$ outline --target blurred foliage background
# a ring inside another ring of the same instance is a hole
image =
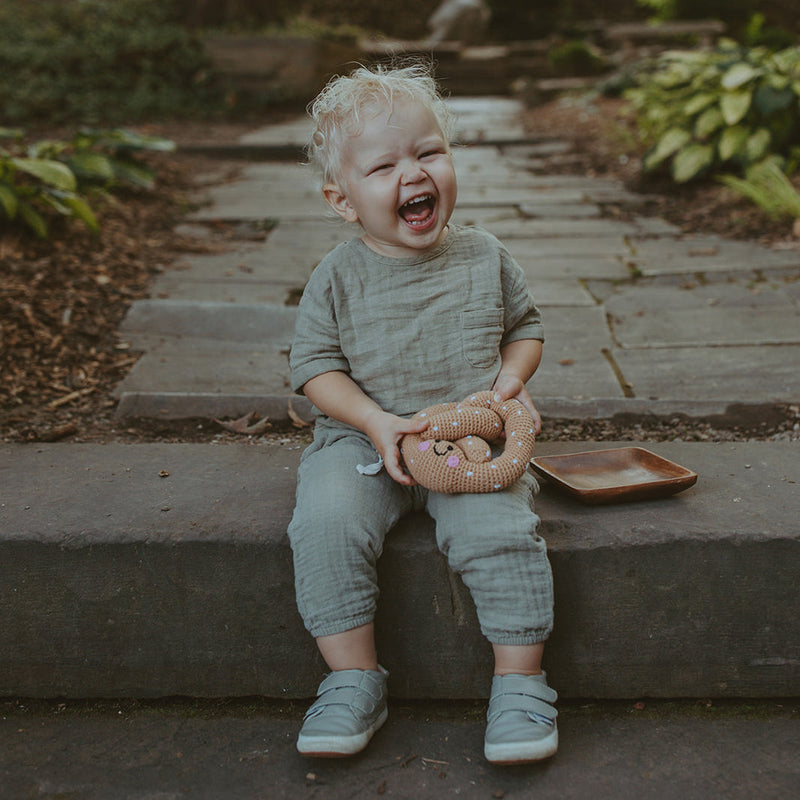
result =
[[[428,34],[427,21],[437,5],[429,0],[405,0],[397,5],[378,0],[222,0],[4,0],[0,5],[0,126],[42,124],[114,124],[159,118],[208,118],[247,110],[231,100],[232,92],[216,72],[203,41],[206,36],[267,33],[274,35],[332,37],[345,35],[395,39],[424,39]],[[488,0],[492,13],[487,44],[562,36],[562,42],[581,38],[601,15],[606,22],[655,19],[718,17],[727,24],[729,34],[738,40],[778,38],[777,47],[797,41],[800,23],[796,0],[605,0],[600,9],[595,0]],[[286,100],[277,94],[258,98],[261,107]]]

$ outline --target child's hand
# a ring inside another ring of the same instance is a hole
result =
[[[404,472],[401,463],[399,444],[402,437],[407,433],[420,433],[426,429],[428,425],[427,421],[413,421],[379,410],[374,410],[365,421],[363,428],[383,459],[384,465],[388,473],[394,480],[403,485],[410,486],[416,485],[416,481],[409,475]]]
[[[509,375],[505,375],[501,373],[492,388],[495,392],[500,401],[511,399],[516,399],[522,403],[530,413],[533,419],[534,425],[534,431],[537,435],[541,430],[541,418],[524,384],[519,378]]]

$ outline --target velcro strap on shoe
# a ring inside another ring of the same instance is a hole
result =
[[[532,679],[528,676],[514,675],[508,675],[503,677],[502,684],[502,694],[516,694],[527,695],[538,698],[548,703],[552,704],[556,702],[558,698],[557,692],[546,684],[540,681]]]
[[[364,714],[372,714],[378,706],[378,701],[369,694],[355,687],[345,687],[338,689],[332,690],[319,697],[310,707],[306,713],[306,717],[317,713],[322,709],[328,706],[339,705],[347,706],[357,712]]]
[[[487,717],[490,721],[501,713],[508,711],[519,711],[542,716],[552,721],[556,719],[558,712],[552,705],[528,693],[522,694],[504,694],[495,696],[491,699]]]
[[[353,688],[362,690],[378,700],[382,694],[382,685],[385,679],[383,675],[361,670],[350,669],[331,672],[322,682],[318,689],[317,695],[321,696],[328,691],[346,688]]]
[[[343,670],[330,673],[319,686],[317,698],[307,711],[304,718],[317,714],[326,706],[339,705],[349,706],[356,712],[367,714],[373,713],[379,705],[383,696],[382,686],[385,681],[384,675],[358,670]]]

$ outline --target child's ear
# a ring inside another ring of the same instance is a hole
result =
[[[328,183],[321,188],[325,199],[334,211],[347,222],[358,222],[358,216],[355,210],[350,204],[345,193],[338,184]]]

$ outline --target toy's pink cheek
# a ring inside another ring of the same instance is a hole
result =
[[[424,441],[419,443],[418,447],[418,451],[421,452],[425,452],[431,447],[431,443],[428,441]]]
[[[448,458],[446,462],[449,467],[454,468],[458,466],[460,462],[460,460],[457,456],[453,455]]]

